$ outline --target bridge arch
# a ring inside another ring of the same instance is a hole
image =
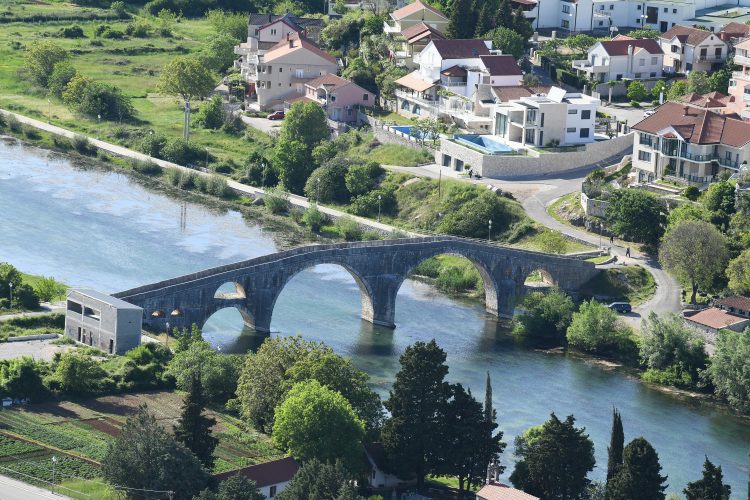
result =
[[[534,288],[542,286],[552,287],[553,286],[557,286],[557,282],[551,273],[542,267],[540,267],[531,271],[525,276],[524,281],[525,286]]]
[[[246,326],[251,328],[254,327],[254,319],[251,313],[243,301],[230,301],[214,300],[210,306],[205,311],[205,317],[198,325],[203,332],[203,329],[214,314],[222,310],[233,309],[237,310],[240,314]]]
[[[214,299],[227,300],[246,299],[247,295],[244,286],[237,281],[227,281],[216,289],[214,295]]]

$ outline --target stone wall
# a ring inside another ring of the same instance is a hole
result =
[[[601,218],[605,218],[605,212],[608,205],[608,202],[602,200],[592,199],[588,197],[585,193],[581,192],[581,204],[585,214],[588,216],[592,216]]]
[[[435,161],[439,165],[456,169],[460,164],[469,165],[484,177],[497,178],[511,178],[530,177],[561,173],[594,166],[605,167],[621,161],[624,156],[632,153],[633,141],[632,133],[617,138],[588,144],[583,151],[542,154],[538,157],[511,155],[485,155],[478,151],[446,139],[441,140],[440,149],[435,154]]]
[[[428,149],[419,144],[415,140],[392,132],[387,128],[390,126],[370,116],[360,112],[359,117],[359,121],[368,123],[372,129],[375,138],[382,143],[388,143],[397,144],[416,149]]]

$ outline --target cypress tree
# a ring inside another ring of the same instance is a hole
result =
[[[218,443],[218,439],[212,435],[211,427],[216,424],[216,419],[202,415],[206,404],[206,399],[199,376],[195,374],[190,381],[187,395],[184,400],[181,415],[174,429],[175,439],[185,445],[204,465],[207,469],[211,469],[214,461],[213,452]]]
[[[447,31],[447,37],[454,39],[461,39],[472,38],[475,32],[476,18],[476,14],[472,0],[456,0],[450,18],[449,25]]]
[[[484,403],[484,418],[486,422],[490,423],[494,422],[494,418],[492,400],[492,392],[491,381],[489,371],[487,371],[486,376],[485,400]]]
[[[522,36],[525,42],[528,43],[528,41],[532,36],[534,32],[533,28],[529,20],[525,16],[523,9],[519,6],[512,14],[512,29]]]
[[[623,463],[614,476],[607,484],[607,499],[636,498],[643,500],[665,500],[666,477],[660,475],[661,469],[657,453],[646,439],[639,437],[630,442],[623,450]]]
[[[495,27],[502,27],[510,29],[513,29],[513,11],[509,0],[501,0],[498,10],[496,12],[496,16],[494,22]]]
[[[607,481],[610,481],[617,471],[623,462],[624,433],[620,413],[615,407],[613,410],[613,418],[610,445],[608,449]]]
[[[477,20],[475,33],[475,37],[479,38],[483,37],[495,27],[495,23],[499,6],[499,0],[485,0],[482,2],[477,2],[475,5],[475,10],[477,13]]]
[[[723,483],[723,475],[721,466],[716,466],[705,456],[702,479],[688,483],[687,487],[682,491],[685,493],[687,500],[728,500],[730,497],[731,489],[730,485]]]

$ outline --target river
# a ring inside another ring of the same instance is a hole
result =
[[[613,405],[622,412],[626,441],[642,435],[656,447],[671,491],[680,492],[687,482],[699,478],[705,454],[722,469],[736,499],[747,497],[750,426],[721,410],[693,401],[684,401],[655,390],[618,371],[607,370],[591,362],[566,355],[537,352],[514,345],[503,326],[485,313],[480,303],[452,299],[417,281],[406,281],[397,298],[395,331],[376,327],[360,320],[359,292],[349,273],[335,266],[319,266],[298,274],[287,286],[277,301],[272,324],[273,335],[301,334],[307,339],[324,341],[370,374],[377,389],[385,396],[398,368],[398,357],[410,343],[434,338],[448,354],[449,380],[469,386],[474,394],[483,399],[485,374],[489,370],[493,384],[493,401],[508,447],[501,460],[512,471],[512,440],[520,432],[547,419],[552,410],[560,417],[573,413],[595,442],[597,466],[590,477],[601,480],[606,473],[607,451]],[[27,272],[52,276],[73,286],[85,286],[112,292],[214,266],[271,253],[277,248],[272,238],[259,227],[247,224],[238,212],[220,212],[172,198],[146,188],[121,173],[76,168],[66,159],[10,141],[0,141],[0,262],[7,261]],[[204,327],[204,336],[223,352],[237,352],[254,347],[260,339],[244,329],[238,312],[226,309],[215,314]]]

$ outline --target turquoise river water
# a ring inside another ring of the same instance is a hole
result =
[[[573,413],[595,442],[597,466],[590,476],[601,480],[605,474],[612,406],[621,409],[627,440],[642,435],[656,447],[669,482],[668,491],[680,492],[687,482],[699,477],[705,455],[722,467],[736,499],[747,497],[750,424],[714,407],[664,394],[621,372],[566,355],[542,353],[517,346],[508,337],[505,329],[485,313],[480,303],[452,299],[417,281],[407,281],[398,293],[395,330],[382,329],[361,321],[358,288],[349,274],[337,266],[319,266],[298,274],[286,287],[276,305],[272,325],[275,335],[301,334],[308,339],[324,341],[370,374],[377,389],[385,396],[398,368],[398,357],[413,341],[435,339],[448,352],[449,379],[471,388],[474,394],[483,395],[485,373],[489,370],[493,383],[493,401],[509,446],[501,460],[512,470],[512,440],[522,430],[545,421],[553,410],[560,417]],[[145,188],[120,173],[78,169],[66,159],[10,141],[0,141],[0,262],[7,260],[26,272],[53,276],[69,285],[92,287],[109,293],[213,266],[275,252],[275,242],[258,227],[247,224],[237,212],[218,212],[188,202],[184,224],[180,223],[182,202]],[[225,353],[252,349],[262,339],[243,329],[241,317],[234,309],[217,312],[204,327],[204,336]]]

